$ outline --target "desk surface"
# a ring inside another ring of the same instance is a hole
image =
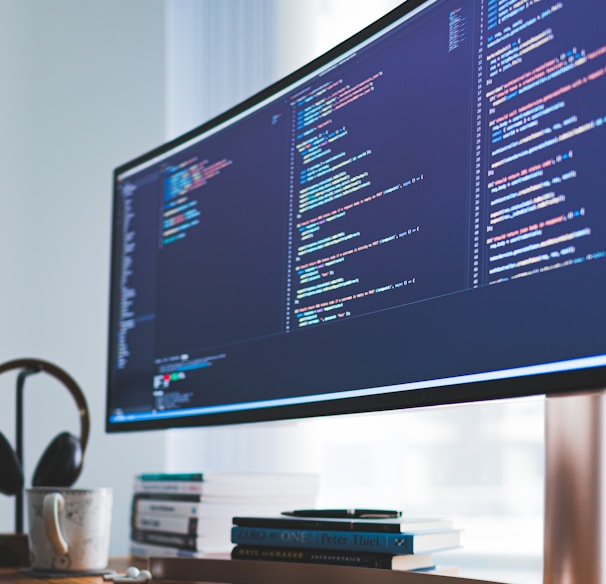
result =
[[[8,583],[15,584],[104,584],[103,576],[83,576],[64,578],[41,577],[32,573],[26,568],[0,568],[0,583],[4,584]],[[119,572],[124,572],[127,567],[133,563],[127,558],[117,558],[110,561],[109,568]]]
[[[484,581],[388,570],[307,564],[285,564],[278,562],[235,560],[196,560],[182,559],[178,562],[173,558],[155,558],[149,561],[155,582],[170,582],[174,584],[183,584],[191,582],[201,583],[206,582],[242,584],[260,583],[264,584],[288,582],[292,584],[367,584],[371,582],[378,584],[482,584]],[[61,578],[51,578],[36,576],[25,569],[11,568],[0,568],[0,584],[106,584],[102,576],[85,576]],[[109,568],[123,573],[131,562],[127,559],[111,559]],[[491,581],[484,584],[498,584]]]
[[[20,570],[10,569],[0,569],[0,582],[4,583],[19,584],[100,584],[104,582],[101,576],[89,577],[52,578],[43,578],[32,575]]]

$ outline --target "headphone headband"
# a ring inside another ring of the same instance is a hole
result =
[[[89,438],[90,428],[90,422],[87,404],[83,392],[73,378],[66,371],[51,363],[43,360],[31,358],[22,358],[9,361],[0,365],[0,374],[12,370],[19,369],[23,370],[30,369],[38,371],[44,371],[62,383],[69,391],[75,401],[78,408],[80,423],[80,442],[83,454]],[[80,466],[82,467],[83,457]]]

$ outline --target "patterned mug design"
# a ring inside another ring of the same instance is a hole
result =
[[[82,571],[101,570],[107,567],[111,522],[112,493],[110,488],[87,489],[38,488],[27,489],[28,503],[30,557],[32,567],[37,570],[56,571]]]

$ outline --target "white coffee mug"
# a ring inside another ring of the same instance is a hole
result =
[[[109,550],[112,504],[112,492],[110,488],[82,489],[36,487],[27,490],[28,515],[29,529],[28,533],[31,567],[35,570],[55,572],[83,572],[100,571],[107,567]]]

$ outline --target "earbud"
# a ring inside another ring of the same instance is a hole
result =
[[[119,582],[145,582],[152,579],[152,574],[147,570],[141,570],[133,566],[129,566],[126,570],[124,574],[104,574],[103,579],[107,581]]]

